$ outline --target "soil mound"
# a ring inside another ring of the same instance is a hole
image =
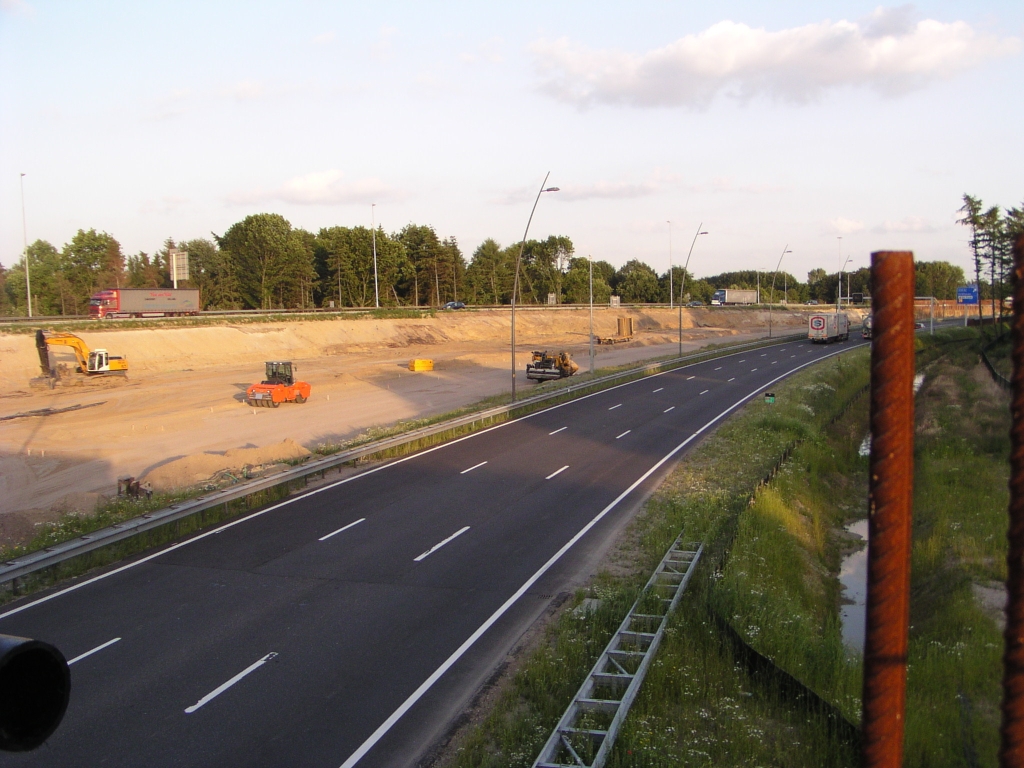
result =
[[[311,455],[310,451],[291,439],[286,439],[280,443],[262,447],[231,449],[222,454],[218,453],[202,453],[180,458],[151,470],[142,479],[151,484],[154,490],[170,490],[193,486],[209,480],[219,473],[224,472],[241,471],[246,467],[260,467]]]

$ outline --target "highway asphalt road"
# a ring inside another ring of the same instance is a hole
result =
[[[23,766],[397,766],[414,765],[445,732],[516,641],[558,593],[582,583],[616,533],[679,457],[731,412],[785,376],[820,359],[860,345],[854,341],[821,347],[798,341],[736,354],[632,382],[495,427],[314,490],[71,586],[7,606],[0,613],[0,633],[44,639],[60,648],[72,663],[72,701],[59,731],[36,752],[0,756],[0,764]]]

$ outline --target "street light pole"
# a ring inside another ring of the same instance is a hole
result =
[[[693,251],[697,237],[708,234],[708,231],[702,231],[702,222],[701,222],[693,239],[684,266],[680,295],[678,306],[678,332],[679,356],[682,357],[682,307],[689,261]]]
[[[377,256],[375,238],[376,227],[375,226],[375,202],[371,207],[372,235],[374,271],[375,297],[375,307],[380,308],[379,299],[378,271],[377,264]]]
[[[772,332],[773,328],[772,321],[772,312],[774,296],[774,288],[778,271],[781,266],[781,261],[787,253],[791,253],[791,250],[788,250],[788,242],[781,255],[774,273],[773,274],[773,278],[769,302],[769,338],[772,338]]]
[[[513,289],[511,300],[511,361],[512,383],[512,402],[516,402],[516,395],[515,320],[516,297],[518,290],[521,259],[525,248],[525,242],[532,219],[541,195],[545,192],[554,192],[559,191],[558,187],[545,188],[545,186],[550,175],[550,170],[546,175],[533,205],[521,243],[521,247],[516,259]]]
[[[842,282],[842,275],[844,272],[846,266],[849,262],[852,256],[848,256],[842,265],[838,276],[837,297],[837,310],[836,308],[837,315],[841,310],[841,300],[842,296],[841,292]]]
[[[839,312],[841,301],[841,283],[842,267],[840,267],[839,276],[839,283],[837,289],[837,313]],[[842,249],[842,236],[837,236],[839,250],[837,262],[838,263],[842,261],[842,257],[841,253]]]
[[[590,372],[593,375],[595,371],[595,353],[594,342],[593,319],[593,264],[592,255],[588,255],[589,263],[589,273],[590,323],[589,346]]]
[[[669,293],[670,303],[670,310],[673,305],[673,297],[674,293],[673,288],[673,272],[672,249],[672,223],[670,219],[666,222],[669,226],[669,275],[670,289]]]
[[[26,282],[27,304],[27,317],[32,318],[32,301],[30,281],[30,275],[29,256],[27,248],[27,229],[25,212],[24,193],[24,185],[23,180],[26,173],[21,173],[20,176],[22,209],[23,215],[23,229],[24,259]]]

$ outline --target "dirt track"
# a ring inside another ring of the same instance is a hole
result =
[[[130,378],[119,385],[62,388],[51,392],[30,390],[27,381],[38,373],[38,360],[31,335],[0,335],[1,418],[38,409],[94,406],[46,416],[29,416],[0,422],[0,543],[25,539],[40,521],[53,519],[62,511],[90,512],[100,494],[113,495],[118,477],[142,476],[182,456],[240,448],[262,448],[272,462],[276,444],[289,438],[312,450],[319,443],[347,440],[373,427],[445,412],[509,389],[508,310],[445,313],[420,320],[339,320],[80,333],[92,348],[103,347],[129,358]],[[532,348],[569,349],[584,370],[587,365],[587,311],[526,310],[516,315],[520,391],[531,391],[522,373]],[[598,368],[672,353],[676,348],[676,311],[596,310],[595,330],[598,335],[614,335],[616,316],[632,315],[638,331],[634,343],[598,348]],[[241,404],[246,386],[262,377],[263,360],[292,359],[300,377],[313,385],[311,401],[302,405],[286,404],[277,409],[252,409]],[[766,312],[698,310],[684,312],[684,346],[691,350],[722,337],[754,337],[766,332]],[[774,313],[776,328],[804,328],[804,313]],[[411,373],[404,367],[412,356],[435,359],[434,373]],[[68,362],[71,356],[63,350],[54,356]]]

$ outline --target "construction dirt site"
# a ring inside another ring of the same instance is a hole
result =
[[[0,540],[8,546],[31,540],[38,526],[65,513],[89,514],[105,499],[117,494],[118,480],[131,475],[159,491],[233,482],[241,477],[308,454],[320,445],[340,444],[376,428],[448,412],[510,390],[509,313],[507,309],[443,312],[416,319],[331,318],[282,322],[233,322],[228,317],[210,325],[93,331],[84,323],[74,330],[92,349],[103,348],[128,359],[128,376],[91,377],[84,385],[37,389],[28,385],[39,374],[40,364],[32,332],[0,333]],[[584,309],[529,309],[517,313],[517,384],[521,397],[534,391],[524,372],[532,350],[570,351],[583,372],[588,369],[589,313]],[[595,336],[612,337],[618,332],[617,318],[632,317],[634,333],[631,341],[597,347],[598,369],[676,353],[678,341],[677,310],[595,309]],[[682,316],[684,352],[713,343],[755,338],[768,333],[768,312],[752,310],[686,309]],[[278,409],[246,406],[246,388],[263,377],[265,360],[292,360],[298,377],[313,387],[308,403],[284,403]],[[774,312],[772,321],[777,334],[806,329],[806,312]],[[433,359],[433,371],[410,372],[408,362],[415,357]],[[55,364],[75,364],[70,349],[51,350]]]

